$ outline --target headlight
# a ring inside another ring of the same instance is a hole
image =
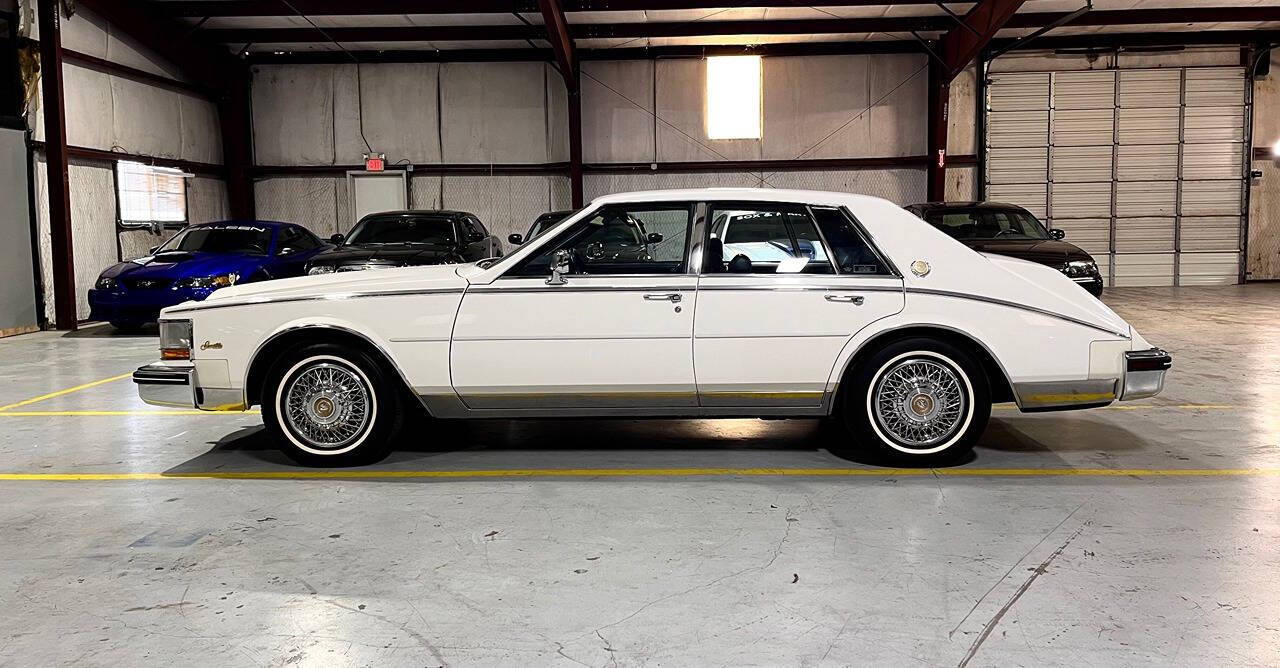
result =
[[[192,336],[192,320],[160,320],[159,325],[159,334],[162,360],[183,360],[190,359]]]
[[[333,273],[336,268],[332,265],[317,265],[311,267],[307,270],[308,275],[315,275]]]
[[[101,290],[108,290],[113,289],[116,285],[116,279],[109,277],[103,276],[98,278],[94,288]]]
[[[1071,261],[1062,266],[1061,270],[1066,275],[1073,278],[1090,276],[1098,274],[1098,269],[1095,261]]]
[[[239,278],[238,273],[233,272],[227,274],[208,277],[195,277],[180,279],[175,283],[175,287],[180,288],[217,288],[235,285]]]

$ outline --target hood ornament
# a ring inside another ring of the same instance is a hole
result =
[[[923,260],[915,260],[910,266],[912,273],[919,277],[924,277],[930,272],[931,268],[928,262]]]

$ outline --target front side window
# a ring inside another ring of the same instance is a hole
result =
[[[863,237],[853,223],[840,209],[829,207],[812,207],[811,210],[828,244],[841,274],[864,275],[893,275],[891,271]]]
[[[790,274],[805,273],[830,274],[834,271],[813,221],[802,206],[761,203],[715,204],[711,211],[711,242],[708,246],[708,256],[704,267],[707,272]]]
[[[512,270],[511,276],[543,276],[549,274],[552,255],[558,250],[569,250],[571,254],[571,274],[677,274],[685,272],[685,257],[692,217],[692,206],[687,203],[607,205],[578,222]]]
[[[1050,238],[1049,233],[1035,217],[1026,212],[1013,209],[975,209],[964,211],[941,211],[929,214],[926,221],[956,239],[977,240],[1005,239],[1010,240],[1046,240]]]
[[[227,224],[229,225],[206,226],[187,228],[159,247],[155,254],[162,255],[168,253],[241,253],[259,255],[266,255],[270,248],[272,233],[270,228],[260,226]]]
[[[346,243],[354,245],[453,245],[455,241],[454,224],[450,219],[441,217],[405,215],[367,217],[357,224],[348,237]]]

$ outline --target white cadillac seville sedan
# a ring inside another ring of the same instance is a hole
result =
[[[975,252],[887,200],[850,194],[766,189],[701,189],[629,193],[602,197],[507,257],[465,265],[430,266],[305,277],[220,289],[204,301],[166,308],[160,317],[161,360],[134,373],[142,400],[157,405],[233,411],[260,404],[265,426],[291,458],[308,465],[348,465],[373,461],[387,454],[406,411],[418,400],[433,418],[612,417],[833,417],[845,425],[849,446],[876,450],[898,463],[923,466],[949,462],[970,450],[985,428],[993,402],[1013,401],[1023,411],[1080,409],[1156,395],[1172,360],[1107,307],[1053,268]]]

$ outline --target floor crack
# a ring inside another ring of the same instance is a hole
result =
[[[982,631],[956,668],[965,668],[975,655],[981,646],[994,630],[1004,616],[1031,586],[1038,577],[1046,572],[1049,565],[1059,556],[1063,553],[1067,546],[1082,534],[1087,527],[1091,525],[1092,520],[1085,522],[1074,532],[1052,553],[1034,569],[1032,573],[1013,595],[984,626]]]

